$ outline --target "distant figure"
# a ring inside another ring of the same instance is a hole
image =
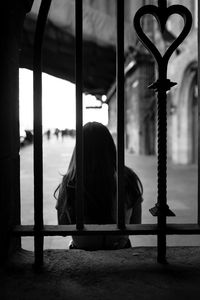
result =
[[[26,134],[26,135],[25,139],[27,143],[32,143],[33,141],[33,134],[31,130],[25,130]]]
[[[57,139],[59,138],[59,130],[60,129],[56,128],[54,133]]]
[[[65,136],[67,136],[67,129],[63,129],[65,130],[61,130],[61,134],[62,140],[63,141]]]
[[[111,224],[116,223],[117,218],[116,188],[116,148],[109,130],[102,124],[95,122],[90,122],[83,127],[84,143],[83,155],[84,163],[84,224]],[[57,188],[54,195],[57,200],[56,208],[58,215],[58,224],[76,224],[75,199],[76,171],[75,150],[74,149],[66,175],[64,175],[61,183]],[[141,208],[143,189],[141,182],[137,175],[129,168],[125,166],[124,172],[125,196],[124,200],[125,212],[125,220],[126,224],[131,223],[141,223]],[[106,236],[94,236],[72,236],[72,240],[70,248],[90,250],[105,249],[118,249],[132,247],[128,235],[116,236],[112,235]],[[58,191],[58,197],[55,196]]]
[[[50,129],[49,128],[46,133],[48,141],[49,139],[50,141],[51,133]]]

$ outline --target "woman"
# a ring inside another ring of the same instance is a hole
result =
[[[84,147],[83,151],[84,197],[84,224],[111,224],[116,223],[116,215],[117,211],[116,206],[116,148],[109,130],[102,124],[95,122],[88,122],[83,128]],[[58,191],[58,195],[56,207],[58,214],[58,224],[76,224],[75,201],[76,169],[75,148],[74,149],[68,170],[61,183],[57,188],[54,194]],[[125,199],[125,223],[141,223],[141,208],[143,188],[140,180],[136,174],[129,168],[125,166],[124,173]],[[131,247],[130,241],[128,236],[101,236],[73,236],[70,248],[76,248],[89,250],[106,249],[117,249]]]

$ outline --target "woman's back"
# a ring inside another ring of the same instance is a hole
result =
[[[96,122],[88,123],[84,126],[83,137],[84,135],[84,151],[83,155],[84,161],[84,188],[85,210],[86,222],[95,223],[93,222],[104,224],[109,223],[113,223],[113,215],[112,217],[114,195],[116,188],[115,180],[116,164],[116,149],[112,138],[109,131],[105,126],[101,124]]]
[[[84,220],[84,224],[111,224],[116,223],[117,206],[116,195],[116,150],[114,142],[111,135],[105,125],[95,122],[85,124],[83,132],[84,140],[84,149],[83,153],[84,163]],[[63,180],[59,188],[59,194],[57,203],[58,219],[59,224],[75,224],[76,220],[75,203],[76,171],[75,148],[74,150],[67,174],[63,178]],[[136,215],[140,214],[136,219],[141,221],[141,209],[142,186],[140,181],[136,174],[126,166],[124,172],[124,180],[125,192],[124,199],[126,223],[130,223],[133,211],[138,210]],[[123,248],[127,245],[128,236],[106,236],[99,236],[85,237],[73,237],[74,247],[85,249],[97,248],[97,249],[118,247]]]

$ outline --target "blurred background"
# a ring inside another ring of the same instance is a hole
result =
[[[75,142],[75,92],[74,77],[75,69],[74,0],[52,0],[51,8],[47,22],[43,46],[43,142],[44,164],[44,218],[45,224],[57,224],[55,205],[56,201],[53,196],[54,191],[66,172]],[[193,15],[193,27],[185,41],[180,45],[171,58],[168,67],[168,78],[178,83],[167,95],[168,142],[168,204],[177,217],[168,218],[168,222],[179,223],[197,223],[198,151],[198,87],[197,78],[198,54],[197,31],[198,22],[197,7],[198,1],[194,0],[177,1],[171,0],[167,5],[180,4],[185,5]],[[141,179],[144,187],[143,223],[155,223],[157,219],[150,214],[149,209],[154,206],[157,199],[157,166],[156,155],[157,151],[156,96],[148,87],[157,77],[156,65],[152,57],[139,41],[133,27],[133,18],[138,8],[147,4],[157,4],[157,0],[125,0],[124,46],[125,106],[125,158],[126,164],[135,170]],[[116,58],[116,9],[115,0],[83,0],[83,122],[97,121],[102,123],[108,127],[115,141],[117,120],[116,113]],[[32,66],[33,44],[36,21],[41,0],[35,0],[31,12],[27,15],[24,25],[20,54],[20,139],[21,147],[20,151],[21,163],[21,218],[22,224],[33,224],[33,81]],[[171,16],[167,22],[165,31],[161,34],[156,20],[150,14],[142,18],[142,26],[147,35],[156,45],[162,54],[176,38],[183,28],[183,19],[177,15]],[[200,238],[196,236],[169,236],[168,245],[200,245]],[[45,248],[60,248],[67,247],[70,238],[53,237],[45,239]],[[156,237],[131,237],[132,245],[156,245]],[[33,249],[33,238],[23,238],[23,246],[27,249]]]

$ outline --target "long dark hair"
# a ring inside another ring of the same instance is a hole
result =
[[[83,126],[83,157],[84,179],[84,211],[85,223],[102,224],[116,223],[116,216],[114,216],[116,196],[116,148],[112,137],[107,127],[97,122],[89,122]],[[62,185],[66,188],[67,194],[67,207],[73,207],[73,211],[75,212],[75,196],[76,174],[76,157],[75,159],[76,147],[73,152],[67,173],[63,178]],[[131,190],[133,190],[136,198],[138,198],[142,193],[142,186],[140,181],[136,174],[129,168],[125,167],[125,187],[128,193],[133,194]],[[131,206],[130,202],[127,206]]]

